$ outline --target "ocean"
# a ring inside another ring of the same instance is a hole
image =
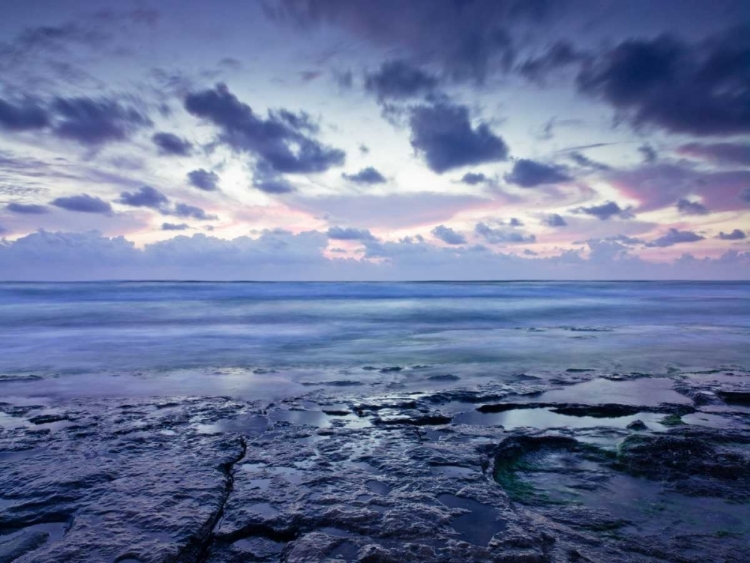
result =
[[[544,379],[584,369],[608,374],[642,372],[658,375],[692,371],[750,367],[750,282],[549,282],[317,283],[104,282],[100,283],[0,283],[0,368],[6,393],[43,392],[62,395],[221,394],[249,397],[277,398],[324,386],[330,391],[409,389],[467,386],[524,374]]]

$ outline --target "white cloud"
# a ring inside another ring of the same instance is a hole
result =
[[[329,259],[323,256],[329,241],[325,233],[312,231],[295,234],[281,230],[265,230],[256,238],[244,236],[229,240],[203,235],[181,236],[147,245],[142,250],[123,237],[107,237],[95,231],[78,234],[40,231],[13,241],[0,241],[0,280],[189,279],[222,280],[336,280],[513,279],[750,279],[750,252],[730,251],[715,259],[698,259],[687,253],[671,264],[649,262],[630,255],[626,247],[615,242],[589,244],[591,253],[586,257],[575,251],[566,251],[556,256],[542,258],[496,253],[481,245],[445,248],[414,238],[405,238],[398,242],[367,241],[364,259]]]

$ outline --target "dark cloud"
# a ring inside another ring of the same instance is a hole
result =
[[[264,163],[257,166],[254,172],[253,179],[253,186],[267,194],[286,194],[296,191],[296,188],[284,177],[276,172],[267,164]]]
[[[542,224],[551,227],[562,227],[567,226],[567,222],[565,220],[561,215],[557,214],[550,214],[542,219]]]
[[[677,208],[680,213],[690,215],[704,215],[709,213],[709,211],[704,205],[699,202],[695,202],[684,198],[680,198],[677,203]]]
[[[346,228],[335,226],[328,229],[327,234],[328,238],[334,240],[372,241],[376,240],[369,230],[364,229]]]
[[[352,182],[359,184],[365,184],[369,185],[383,183],[387,182],[387,180],[378,170],[373,167],[366,167],[355,174],[351,174],[342,173],[342,177],[343,177]]]
[[[528,59],[516,67],[516,70],[523,76],[529,80],[540,84],[544,84],[549,75],[557,71],[577,64],[588,59],[588,55],[575,49],[568,41],[559,41],[548,48],[545,53],[537,57]]]
[[[504,176],[506,181],[523,187],[534,187],[545,184],[554,184],[569,181],[572,179],[565,171],[562,167],[540,163],[529,159],[520,159],[515,161],[512,171]]]
[[[188,141],[177,136],[171,133],[159,132],[152,136],[152,140],[157,147],[160,155],[189,156],[192,151],[192,144]]]
[[[547,0],[477,0],[469,2],[418,0],[403,2],[399,0],[333,0],[325,2],[314,0],[282,0],[266,4],[266,12],[274,18],[307,28],[321,25],[332,24],[347,29],[354,35],[388,49],[402,49],[414,56],[437,64],[454,80],[470,79],[481,83],[491,71],[506,72],[512,68],[517,53],[510,31],[516,24],[531,25],[547,20],[564,3]]]
[[[313,134],[317,134],[321,128],[317,122],[309,113],[302,111],[296,113],[285,109],[280,109],[278,110],[272,110],[268,113],[272,118],[285,123],[296,130],[303,131]]]
[[[655,125],[669,132],[702,135],[738,134],[750,132],[750,26],[746,25],[731,29],[719,36],[698,44],[690,44],[669,35],[663,35],[651,40],[627,40],[600,56],[596,61],[584,67],[578,76],[577,83],[580,91],[604,99],[635,125]]]
[[[166,223],[166,222],[162,224],[161,229],[165,231],[179,231],[186,230],[190,228],[188,224],[184,223],[177,224],[171,223]]]
[[[250,153],[260,158],[273,170],[280,173],[304,173],[323,172],[334,166],[343,165],[346,154],[341,150],[324,145],[304,133],[310,129],[307,124],[294,124],[291,112],[282,113],[278,112],[270,113],[268,119],[263,119],[255,114],[249,105],[243,103],[229,91],[226,85],[218,84],[215,88],[189,94],[185,99],[185,108],[193,115],[207,120],[218,126],[221,131],[220,139],[237,151]]]
[[[744,188],[740,193],[740,198],[741,200],[746,202],[750,202],[750,188]]]
[[[439,103],[432,105],[424,105],[413,107],[410,114],[411,143],[415,150],[423,154],[429,168],[438,173],[442,173],[448,170],[470,165],[507,160],[509,148],[502,138],[494,134],[488,125],[483,123],[473,128],[469,119],[469,112],[466,106]]]
[[[534,234],[525,235],[516,231],[510,231],[491,227],[482,222],[475,224],[475,234],[481,236],[491,244],[514,243],[532,243],[536,242],[536,238]]]
[[[608,242],[616,242],[625,245],[633,245],[644,244],[645,241],[641,239],[620,234],[608,237],[600,240]]]
[[[715,143],[711,144],[689,143],[678,147],[677,152],[682,155],[704,159],[713,162],[721,164],[734,164],[750,166],[750,143],[730,143]]]
[[[6,207],[7,210],[14,213],[23,214],[45,214],[49,212],[48,208],[44,205],[32,204],[24,204],[18,203],[12,202],[14,203],[9,203]]]
[[[214,172],[203,169],[198,169],[189,172],[187,175],[189,184],[199,189],[206,191],[214,191],[218,189],[219,176]]]
[[[170,214],[174,215],[178,217],[193,218],[199,220],[213,220],[218,218],[214,215],[209,215],[201,208],[182,203],[178,203]]]
[[[642,155],[644,162],[649,163],[654,163],[658,158],[658,154],[653,148],[648,145],[643,145],[638,148],[638,150]]]
[[[0,44],[0,61],[6,65],[18,64],[26,57],[37,54],[55,54],[66,53],[71,45],[79,45],[94,48],[101,47],[111,37],[100,29],[82,25],[78,22],[70,22],[60,25],[46,25],[26,28],[12,40]]]
[[[523,222],[516,218],[511,218],[508,224],[512,227],[518,227],[525,226]]]
[[[380,101],[391,99],[406,99],[433,92],[439,82],[437,77],[409,64],[402,60],[385,61],[377,72],[366,74],[365,81],[365,89],[375,94]]]
[[[583,154],[575,151],[570,153],[569,157],[577,164],[580,166],[596,170],[603,171],[611,170],[611,167],[602,163],[597,162],[589,158]]]
[[[720,232],[716,238],[723,240],[742,240],[746,238],[746,233],[739,229],[735,229],[729,233]]]
[[[699,200],[708,208],[714,211],[736,210],[742,206],[736,198],[743,187],[750,184],[750,170],[707,170],[684,164],[675,164],[665,162],[658,164],[642,165],[631,168],[619,168],[605,174],[607,181],[616,188],[622,197],[637,200],[638,204],[637,208],[640,213],[671,207],[681,198],[689,199],[694,197]]]
[[[451,228],[443,225],[439,225],[432,230],[431,234],[447,244],[454,245],[459,245],[467,243],[465,236],[455,231]]]
[[[243,66],[241,62],[235,58],[229,57],[225,57],[218,62],[218,66],[227,70],[233,71],[237,71],[242,70]]]
[[[302,82],[310,82],[315,80],[321,76],[322,72],[320,71],[308,70],[310,71],[303,71],[299,73]]]
[[[95,146],[110,142],[126,140],[137,129],[151,125],[151,121],[146,115],[132,107],[125,106],[116,101],[104,98],[97,99],[81,97],[77,98],[58,98],[53,102],[52,107],[57,119],[52,131],[60,137],[73,140],[85,145]]]
[[[154,209],[164,210],[169,203],[169,199],[164,194],[152,187],[148,186],[144,186],[133,192],[125,191],[121,193],[118,202],[133,207],[144,207]]]
[[[475,185],[486,182],[488,179],[484,174],[480,173],[467,172],[460,180],[463,183],[470,185]]]
[[[335,81],[342,90],[350,90],[353,86],[353,73],[350,71],[334,71],[333,76]]]
[[[90,196],[86,194],[56,198],[50,203],[57,207],[71,211],[90,213],[106,214],[110,214],[112,211],[111,205],[107,202],[97,197]]]
[[[630,207],[626,208],[622,208],[615,202],[610,201],[603,204],[587,207],[580,207],[575,210],[575,212],[586,214],[599,218],[601,220],[607,220],[612,217],[617,216],[623,219],[628,219],[634,216]]]
[[[667,234],[660,237],[651,242],[647,243],[646,246],[651,247],[669,247],[678,244],[693,242],[704,240],[704,237],[692,231],[680,231],[675,228],[670,228]]]
[[[40,129],[47,127],[49,125],[50,119],[48,112],[40,104],[33,100],[27,98],[15,104],[0,99],[0,128],[12,131],[20,131]]]

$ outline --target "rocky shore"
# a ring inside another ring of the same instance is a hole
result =
[[[589,374],[572,370],[551,383],[524,376],[511,383],[441,391],[347,395],[326,387],[273,404],[222,397],[67,399],[63,402],[31,398],[0,403],[0,562],[215,563],[254,561],[469,562],[745,562],[750,551],[750,387],[747,372],[725,371],[657,378],[642,374]]]

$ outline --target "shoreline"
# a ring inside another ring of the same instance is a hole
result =
[[[594,561],[740,561],[750,532],[750,405],[746,373],[719,372],[670,379],[642,377],[590,377],[572,372],[567,382],[522,382],[420,392],[394,390],[385,394],[331,394],[325,387],[273,403],[224,397],[70,398],[37,407],[0,402],[0,491],[0,555],[17,554],[17,561],[218,562],[243,561],[569,561],[571,557]]]

